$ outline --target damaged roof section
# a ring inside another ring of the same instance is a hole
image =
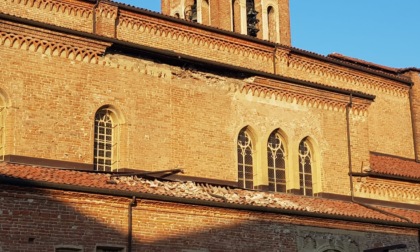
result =
[[[61,190],[67,190],[91,193],[107,193],[111,195],[126,196],[137,194],[147,196],[148,199],[159,200],[162,196],[166,200],[175,202],[216,206],[220,207],[253,210],[327,218],[374,223],[388,222],[403,225],[416,225],[420,227],[420,210],[398,208],[394,207],[381,207],[381,209],[410,219],[411,223],[394,215],[390,215],[379,212],[350,201],[308,197],[297,195],[281,193],[253,191],[225,186],[216,186],[204,183],[173,181],[167,181],[148,179],[136,176],[113,176],[109,173],[99,173],[70,170],[6,163],[1,163],[0,168],[0,178],[1,184],[42,187]]]

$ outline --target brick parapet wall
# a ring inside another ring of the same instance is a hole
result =
[[[72,0],[59,1],[55,0],[6,0],[0,2],[0,6],[1,12],[26,19],[39,21],[45,23],[54,24],[58,26],[65,27],[80,31],[88,32],[92,32],[93,26],[93,5],[84,1]]]
[[[407,251],[418,251],[417,234],[416,229],[327,219],[304,217],[221,208],[137,199],[137,206],[132,207],[133,251],[157,251],[190,249],[210,251],[248,251],[280,249],[292,252],[301,250],[309,244],[301,238],[310,238],[318,248],[329,242],[332,248],[348,251],[361,251],[368,248],[405,243],[408,247]],[[84,251],[93,251],[97,244],[106,244],[127,247],[128,217],[129,198],[63,191],[1,185],[0,190],[0,248],[4,251],[52,251],[56,245],[70,245],[83,247]],[[325,240],[326,235],[330,238]]]
[[[173,20],[141,11],[133,12],[131,7],[129,10],[119,8],[114,4],[102,3],[98,6],[83,1],[71,0],[62,1],[50,0],[36,0],[26,1],[8,0],[2,2],[1,7],[4,13],[18,16],[80,31],[93,32],[95,23],[99,34],[108,37],[113,37],[123,40],[160,49],[167,50],[200,58],[252,69],[270,73],[274,73],[273,60],[273,54],[277,55],[276,64],[284,63],[276,67],[281,70],[277,74],[300,79],[307,80],[359,91],[365,91],[368,85],[372,90],[382,90],[397,95],[406,95],[406,88],[397,81],[393,81],[362,72],[353,70],[330,63],[326,63],[316,58],[295,53],[287,47],[280,47],[276,49],[275,45],[239,37],[234,37],[222,32],[205,29],[174,18]],[[96,22],[92,21],[96,15]]]
[[[244,39],[236,38],[220,33],[208,31],[184,24],[177,23],[157,18],[125,11],[121,11],[119,24],[117,28],[118,38],[119,39],[153,47],[165,50],[170,50],[178,53],[222,63],[249,68],[266,72],[273,72],[273,62],[272,64],[273,52],[272,47],[266,45],[253,42]]]

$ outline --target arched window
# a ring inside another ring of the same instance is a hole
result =
[[[300,142],[299,147],[299,173],[300,189],[300,193],[303,195],[312,196],[313,194],[312,171],[313,157],[311,148],[307,139],[304,139]]]
[[[186,20],[190,21],[197,22],[197,0],[186,0],[185,3],[184,16]]]
[[[286,192],[286,175],[285,148],[284,141],[280,134],[275,130],[269,137],[267,147],[268,169],[269,189],[270,191],[281,192]]]
[[[238,136],[237,146],[238,164],[238,186],[244,188],[253,189],[253,143],[248,131],[244,127],[240,132]]]
[[[94,142],[94,169],[100,171],[111,171],[115,168],[115,164],[117,161],[118,155],[118,132],[116,115],[111,109],[107,107],[103,107],[96,112],[95,117]]]
[[[240,33],[241,31],[241,24],[240,1],[238,0],[232,0],[232,21],[233,31],[236,32]]]
[[[246,9],[247,19],[246,17],[247,23],[247,35],[249,35],[255,37],[256,37],[259,30],[257,27],[257,25],[259,22],[258,18],[257,20],[257,16],[258,12],[255,9],[255,7],[254,0],[246,0]]]
[[[267,18],[268,40],[272,42],[276,42],[277,38],[276,39],[277,29],[276,24],[275,11],[273,7],[271,6],[269,6],[267,10]]]

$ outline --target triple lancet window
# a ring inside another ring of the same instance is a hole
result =
[[[248,189],[254,189],[256,179],[259,179],[260,182],[268,179],[268,190],[276,192],[286,192],[289,186],[292,188],[299,188],[298,192],[303,195],[313,196],[313,154],[310,141],[305,137],[296,148],[294,161],[298,156],[298,161],[292,164],[288,164],[287,160],[287,147],[286,142],[279,130],[273,131],[265,143],[266,152],[266,157],[257,157],[258,151],[256,150],[255,141],[252,137],[248,128],[243,128],[239,133],[237,143],[238,171],[238,186]],[[261,166],[257,166],[262,159],[267,159],[267,163],[261,161]],[[286,180],[287,173],[292,177]],[[268,166],[262,167],[263,163]],[[293,183],[294,179],[296,179],[296,183]],[[262,182],[262,186],[267,182]],[[290,186],[286,183],[292,183]]]

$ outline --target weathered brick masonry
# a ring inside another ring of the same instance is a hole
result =
[[[416,68],[394,69],[335,54],[325,57],[290,46],[290,24],[288,0],[253,1],[259,20],[257,37],[246,36],[246,1],[162,1],[162,14],[156,13],[111,1],[69,0],[1,0],[0,5],[0,160],[0,178],[3,182],[0,192],[0,251],[50,251],[60,245],[73,247],[75,251],[101,251],[101,246],[118,245],[116,249],[129,249],[128,215],[132,196],[143,189],[113,187],[96,166],[99,159],[110,160],[107,173],[136,172],[128,183],[140,183],[134,178],[146,176],[143,172],[183,169],[184,175],[168,176],[167,180],[198,181],[209,187],[216,184],[227,190],[240,182],[238,167],[240,159],[238,134],[244,129],[252,141],[252,189],[268,191],[270,180],[269,170],[270,156],[268,140],[275,132],[284,146],[285,191],[272,192],[240,191],[256,195],[247,198],[276,200],[257,209],[252,208],[256,203],[248,202],[239,208],[227,199],[220,205],[212,205],[212,192],[194,202],[186,200],[184,194],[165,197],[137,198],[137,206],[132,206],[132,251],[361,251],[365,249],[400,244],[408,245],[407,251],[418,251],[420,188],[420,70]],[[311,152],[310,196],[296,196],[303,187],[301,167],[303,141]],[[295,207],[288,212],[267,209],[282,207],[288,196],[296,200]],[[183,20],[185,13],[196,2],[197,22]],[[328,208],[322,215],[309,204],[313,201]],[[113,125],[102,132],[99,126],[107,117]],[[162,173],[152,173],[146,183],[152,183]],[[75,174],[62,168],[91,171]],[[169,181],[157,186],[171,190]],[[51,173],[48,167],[57,167],[57,173]],[[13,163],[37,165],[25,167]],[[194,197],[194,187],[188,193]],[[60,176],[56,182],[49,178]]]
[[[416,247],[416,229],[389,228],[379,225],[351,223],[340,221],[321,221],[315,218],[299,218],[275,214],[223,209],[190,205],[143,200],[139,200],[132,213],[133,251],[180,251],[184,249],[212,251],[298,251],[298,244],[295,239],[299,236],[299,242],[305,244],[305,238],[317,240],[318,244],[327,247],[329,240],[322,237],[329,235],[332,242],[340,244],[349,251],[360,251],[357,249],[389,244],[406,243],[414,252]],[[2,232],[0,240],[2,251],[52,251],[61,245],[70,245],[82,248],[86,251],[94,251],[96,244],[109,244],[127,246],[127,216],[130,199],[117,197],[39,189],[29,193],[25,188],[1,186],[0,196],[2,204],[0,219]],[[334,229],[349,230],[342,234]],[[377,241],[384,241],[380,245]]]
[[[319,199],[302,199],[302,196],[285,195],[270,195],[266,193],[253,194],[242,189],[226,189],[214,186],[196,184],[189,182],[164,182],[128,177],[113,177],[108,174],[99,174],[50,168],[2,164],[3,176],[0,177],[2,184],[0,188],[0,218],[1,228],[0,245],[4,251],[50,251],[54,248],[71,247],[92,251],[101,245],[125,248],[131,247],[133,251],[227,251],[324,251],[330,249],[341,251],[361,251],[368,248],[386,246],[390,244],[407,244],[407,251],[416,251],[418,247],[418,230],[415,225],[400,222],[398,217],[378,212],[360,205],[339,200]],[[416,210],[381,207],[385,211],[410,217],[415,224],[420,223],[420,217]],[[127,238],[130,229],[132,234],[132,242],[129,246]],[[307,201],[306,206],[299,205],[298,201]],[[20,186],[8,186],[9,182]],[[35,185],[39,188],[27,190]],[[129,216],[131,211],[131,223]]]

